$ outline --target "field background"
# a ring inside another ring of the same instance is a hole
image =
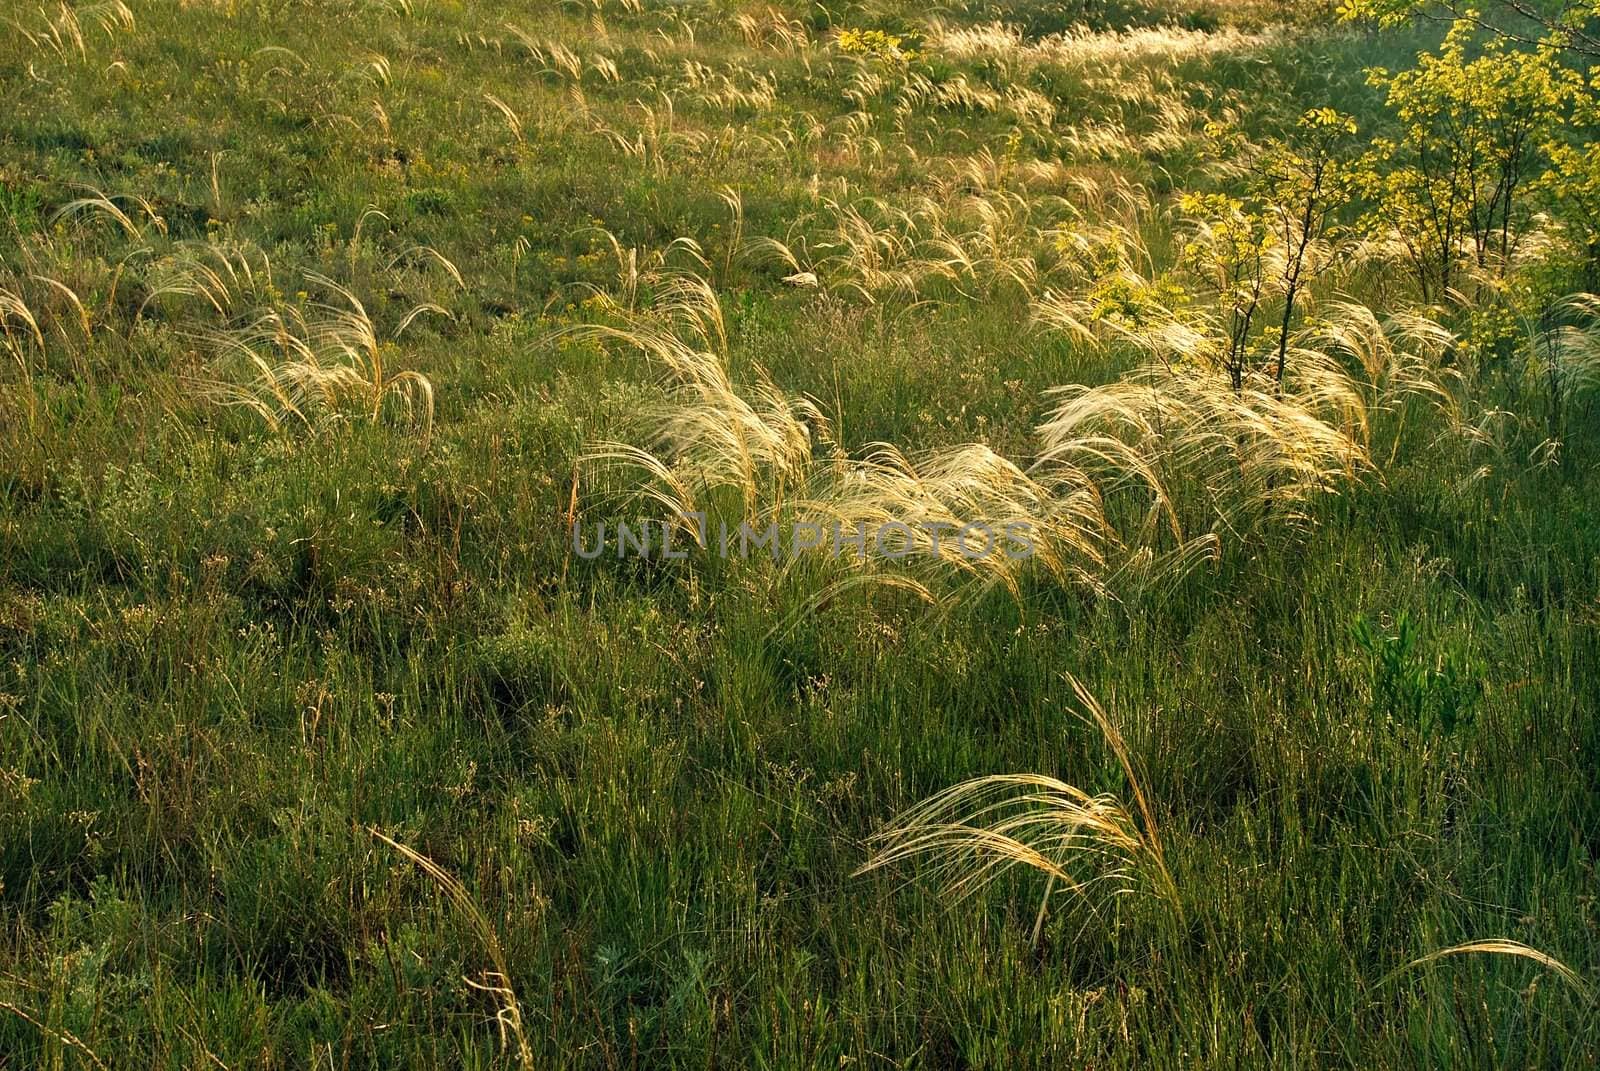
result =
[[[732,379],[815,398],[847,452],[880,440],[917,452],[977,442],[1026,462],[1061,384],[1111,384],[1143,358],[1040,321],[1053,263],[1079,257],[1061,235],[1113,221],[1153,276],[1181,259],[1180,192],[1231,188],[1211,121],[1263,138],[1328,104],[1375,132],[1391,121],[1366,66],[1404,67],[1440,30],[1350,28],[1303,4],[1171,7],[971,3],[942,11],[882,3],[775,10],[701,1],[492,4],[478,0],[149,0],[79,12],[80,38],[55,9],[13,8],[0,50],[0,280],[39,328],[9,310],[0,384],[0,1067],[1581,1067],[1599,1060],[1600,884],[1600,491],[1590,410],[1575,409],[1555,463],[1541,417],[1517,423],[1486,452],[1415,415],[1386,413],[1381,462],[1280,525],[1271,515],[1171,584],[1110,595],[1030,572],[1013,593],[955,576],[818,593],[824,580],[762,561],[580,561],[568,551],[570,520],[638,516],[627,473],[579,462],[596,441],[627,439],[661,396],[661,361],[594,326],[636,329],[671,267],[709,281]],[[1044,880],[1022,868],[961,899],[913,864],[858,875],[876,829],[916,802],[971,777],[1028,770],[1128,800],[1133,786],[1067,676],[1100,701],[1133,757],[1175,887],[1172,897],[1056,894],[1034,939]],[[239,344],[261,308],[372,341],[349,358],[390,391],[287,417]],[[892,210],[979,216],[959,228],[972,269],[934,272],[906,252]],[[1379,265],[1336,271],[1322,289],[1384,309],[1410,302],[1402,272]],[[1543,412],[1511,364],[1478,376],[1473,411]],[[1464,954],[1401,970],[1438,949],[1503,937],[1557,958],[1581,984],[1520,955]],[[958,32],[999,20],[1024,33],[964,48]],[[1082,24],[1054,53],[1029,56],[1029,43]],[[897,37],[844,46],[840,27]],[[999,266],[1048,265],[1020,282]]]

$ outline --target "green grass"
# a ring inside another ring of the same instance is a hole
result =
[[[914,294],[784,286],[785,267],[736,253],[723,185],[741,194],[744,237],[772,236],[825,261],[837,232],[827,201],[958,204],[948,174],[978,152],[1141,185],[1140,239],[1158,261],[1171,260],[1170,191],[1216,184],[1202,154],[1204,120],[1232,108],[1254,134],[1328,101],[1375,127],[1383,109],[1361,66],[1402,63],[1421,41],[1317,28],[1207,53],[1139,60],[1120,72],[934,56],[934,80],[1029,86],[1057,104],[1054,123],[872,98],[857,134],[847,125],[854,65],[826,44],[824,11],[791,11],[819,42],[808,55],[751,48],[722,4],[537,4],[146,0],[112,33],[85,15],[81,55],[0,39],[0,288],[22,292],[42,325],[0,364],[0,1067],[156,1067],[1584,1067],[1600,1059],[1600,1017],[1589,995],[1527,957],[1461,954],[1401,969],[1447,947],[1500,937],[1527,944],[1600,986],[1600,450],[1580,404],[1556,466],[1535,464],[1542,402],[1507,369],[1485,369],[1471,405],[1527,413],[1498,454],[1448,439],[1420,406],[1399,433],[1394,462],[1310,506],[1314,525],[1265,521],[1167,592],[1112,601],[1035,574],[1019,593],[949,599],[938,614],[900,590],[866,586],[815,606],[815,577],[752,562],[581,562],[566,549],[575,472],[584,516],[604,517],[622,480],[575,467],[587,444],[626,433],[664,371],[633,350],[562,330],[607,321],[592,288],[620,291],[608,230],[642,262],[680,236],[698,242],[728,323],[732,374],[817,398],[849,449],[880,439],[919,451],[978,441],[1025,460],[1058,385],[1113,383],[1135,359],[1029,326],[1029,296],[991,278],[922,281]],[[955,904],[913,866],[854,875],[893,816],[964,779],[1028,770],[1130,800],[1126,773],[1074,697],[1069,674],[1105,705],[1142,775],[1178,898],[1057,899],[1033,943],[1042,880],[1018,872]],[[332,294],[306,276],[327,276],[360,298],[382,340],[420,303],[438,304],[383,351],[386,371],[424,374],[435,392],[431,433],[395,406],[271,430],[251,408],[219,405],[204,384],[248,380],[219,341],[270,303],[307,313]],[[247,248],[254,276],[220,312],[192,287],[203,244]],[[567,76],[529,57],[506,20],[544,41],[614,58],[620,80],[586,69],[580,113]],[[770,72],[772,104],[708,103],[686,59],[749,88]],[[832,6],[833,25],[925,29],[920,10]],[[132,233],[100,212],[57,216],[87,188],[122,197]],[[635,138],[664,123],[661,92],[673,95],[676,132],[629,156],[597,128]],[[1067,219],[1047,178],[1026,195],[1030,229]],[[1047,32],[1051,10],[1002,5],[949,20],[1003,17]],[[1114,118],[1129,136],[1098,157],[1071,136]],[[1342,282],[1376,305],[1399,285],[1377,270]],[[1167,109],[1176,137],[1146,142]]]

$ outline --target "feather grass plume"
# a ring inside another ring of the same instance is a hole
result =
[[[1517,941],[1502,938],[1472,941],[1440,949],[1410,961],[1380,979],[1379,986],[1385,985],[1401,975],[1415,969],[1428,966],[1450,957],[1481,954],[1507,956],[1524,959],[1552,972],[1587,1001],[1593,1002],[1597,999],[1594,989],[1579,975],[1563,962],[1548,954]]]
[[[1181,915],[1181,897],[1167,865],[1155,817],[1122,736],[1098,702],[1077,679],[1068,678],[1087,719],[1098,727],[1125,774],[1133,798],[1132,807],[1108,793],[1093,794],[1058,778],[1030,773],[995,775],[973,779],[943,791],[903,813],[873,837],[874,851],[857,875],[915,860],[923,863],[947,894],[959,899],[976,893],[1003,874],[1019,867],[1035,871],[1048,879],[1034,934],[1036,940],[1049,898],[1059,887],[1081,896],[1102,885],[1116,895],[1137,890],[1151,893]]]
[[[1040,430],[1044,468],[1080,453],[1084,442],[1114,442],[1145,463],[1152,486],[1165,488],[1186,531],[1223,531],[1241,537],[1268,513],[1292,523],[1309,521],[1308,502],[1356,478],[1369,462],[1360,437],[1347,427],[1360,402],[1335,379],[1320,381],[1300,395],[1283,395],[1265,376],[1250,379],[1243,390],[1234,391],[1226,373],[1193,367],[1156,365],[1104,387],[1062,387],[1053,392],[1059,403]],[[1343,421],[1323,417],[1328,409],[1345,414]]]
[[[381,339],[363,304],[351,291],[320,275],[306,276],[313,283],[331,292],[339,302],[272,308],[241,328],[211,334],[224,358],[243,368],[242,376],[209,378],[199,384],[205,395],[223,404],[241,406],[259,414],[274,431],[296,423],[310,428],[357,416],[377,421],[391,404],[418,428],[425,443],[431,431],[434,405],[432,381],[416,370],[393,371],[389,359],[392,343]],[[415,319],[426,313],[449,315],[439,306],[424,303],[408,311],[392,334],[397,339]]]
[[[637,413],[643,444],[607,440],[590,446],[581,461],[629,467],[645,477],[634,488],[676,516],[698,511],[711,491],[736,489],[746,524],[789,521],[842,532],[894,528],[900,542],[886,555],[859,554],[841,559],[846,571],[916,573],[920,585],[936,574],[961,576],[1020,595],[1022,574],[1041,567],[1061,582],[1100,591],[1100,577],[1119,538],[1105,518],[1102,480],[1116,486],[1153,480],[1141,459],[1113,440],[1099,436],[1077,444],[1072,458],[1064,447],[1047,471],[1031,472],[979,442],[911,454],[890,443],[869,443],[853,457],[836,443],[830,421],[817,402],[783,392],[759,366],[737,384],[728,371],[726,326],[714,290],[699,276],[669,273],[654,280],[655,303],[641,312],[612,305],[610,324],[587,325],[565,333],[624,344],[642,352],[665,372],[661,395]],[[1007,533],[1026,531],[1030,553],[1013,555],[1000,545]],[[981,529],[982,546],[973,547],[961,533]],[[1149,498],[1164,503],[1164,492],[1151,485]]]
[[[526,1069],[535,1066],[531,1049],[524,1033],[522,1007],[512,984],[507,959],[496,928],[477,904],[461,881],[427,856],[387,836],[375,828],[369,827],[370,834],[419,868],[436,885],[471,928],[494,968],[479,980],[463,978],[467,985],[493,997],[497,1003],[496,1022],[503,1047],[514,1042],[519,1064]]]

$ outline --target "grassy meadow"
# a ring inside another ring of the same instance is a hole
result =
[[[1594,301],[1600,183],[1574,180],[1597,120],[1581,51],[1501,84],[1532,45],[1467,43],[1483,93],[1385,80],[1451,52],[1448,20],[1339,21],[1329,4],[1166,0],[748,3],[743,0],[150,0],[37,7],[0,11],[0,1068],[798,1068],[1595,1067],[1600,1055],[1600,304]],[[1035,556],[972,558],[915,531],[908,556],[718,554],[678,526],[685,557],[574,554],[571,531],[689,511],[729,524],[1027,524]],[[1499,170],[1432,173],[1469,121]],[[1464,193],[1441,231],[1438,191]]]

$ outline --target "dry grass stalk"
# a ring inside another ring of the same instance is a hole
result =
[[[1096,724],[1123,770],[1134,798],[1132,809],[1110,794],[1091,794],[1067,782],[1041,774],[1005,774],[972,779],[945,790],[905,812],[872,838],[876,851],[856,873],[862,874],[912,860],[925,861],[948,894],[959,899],[977,892],[1008,871],[1024,866],[1049,878],[1033,933],[1037,939],[1048,899],[1058,885],[1084,896],[1096,885],[1108,885],[1116,895],[1142,886],[1181,914],[1181,897],[1166,863],[1154,812],[1145,794],[1123,737],[1092,695],[1074,678],[1068,678],[1088,720]]]
[[[1595,992],[1584,979],[1564,963],[1548,954],[1516,941],[1507,939],[1484,939],[1440,949],[1406,963],[1380,980],[1379,985],[1384,985],[1400,975],[1417,968],[1427,966],[1449,957],[1482,954],[1509,956],[1528,960],[1550,971],[1580,994],[1587,1001],[1593,1002],[1596,998]]]
[[[493,970],[484,974],[482,980],[463,977],[463,981],[472,988],[489,994],[497,1003],[496,1023],[500,1032],[502,1047],[514,1041],[519,1063],[525,1069],[534,1067],[533,1055],[525,1035],[521,1005],[512,984],[510,970],[497,930],[458,879],[428,857],[392,839],[373,827],[368,827],[369,833],[413,863],[430,878],[473,930],[491,963]]]

